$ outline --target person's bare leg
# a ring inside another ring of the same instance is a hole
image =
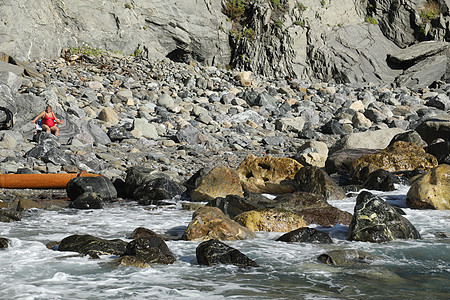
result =
[[[51,127],[53,128],[50,128],[53,133],[54,131],[54,135],[56,136],[59,136],[59,128],[55,126]]]
[[[44,131],[45,129],[45,132],[50,133],[51,131],[50,127],[48,125],[42,124],[41,126]]]

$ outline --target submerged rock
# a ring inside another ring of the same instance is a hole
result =
[[[420,235],[416,228],[405,218],[398,213],[396,209],[379,197],[374,195],[367,191],[363,191],[357,197],[352,220],[349,227],[349,240],[357,241],[381,243],[398,239],[421,239]]]
[[[204,207],[194,212],[192,219],[184,233],[181,239],[188,240],[207,240],[211,239],[226,240],[240,240],[254,238],[256,237],[253,231],[241,225],[227,217],[220,209],[213,207]]]
[[[10,244],[10,240],[6,238],[2,237],[0,237],[0,249],[4,249],[8,248]]]
[[[343,250],[332,250],[324,254],[321,254],[317,259],[321,262],[327,264],[339,266],[346,266],[366,264],[373,262],[373,261],[377,257],[365,251],[354,249],[345,249]]]
[[[227,245],[217,240],[213,239],[200,243],[196,249],[196,254],[197,262],[201,265],[229,264],[235,265],[241,267],[254,267],[258,266],[256,262],[252,260],[238,250]]]
[[[329,235],[316,229],[307,227],[302,227],[287,233],[278,238],[276,241],[290,242],[312,243],[329,244],[333,242]]]
[[[255,210],[244,212],[235,217],[234,220],[238,223],[248,228],[253,231],[280,232],[287,232],[297,228],[306,226],[305,222],[303,218],[293,213],[285,212],[277,210],[271,209],[266,209],[262,210]]]
[[[413,182],[406,196],[406,204],[412,208],[435,209],[450,209],[450,165],[442,164],[422,175]]]

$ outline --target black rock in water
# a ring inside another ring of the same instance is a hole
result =
[[[91,192],[85,192],[77,197],[76,199],[72,201],[69,205],[70,208],[85,209],[101,209],[103,208],[103,204],[102,199],[100,196],[95,193]]]
[[[420,235],[416,228],[405,218],[398,213],[396,209],[387,203],[381,198],[363,190],[357,197],[352,220],[349,227],[349,240],[357,241],[381,243],[398,239],[421,239]]]
[[[127,244],[125,254],[124,252],[123,256],[134,256],[141,262],[147,264],[152,264],[156,263],[163,264],[171,264],[175,262],[175,258],[165,242],[160,236],[148,236],[135,239]]]
[[[307,227],[302,227],[304,228],[299,228],[283,235],[276,240],[277,241],[290,242],[313,243],[328,244],[333,243],[332,239],[330,238],[328,234],[320,231],[316,229]]]
[[[6,238],[0,237],[0,249],[4,249],[9,247],[10,241],[10,240]]]
[[[229,264],[235,265],[241,267],[245,267],[249,266],[254,267],[258,266],[256,262],[252,260],[238,250],[227,245],[217,240],[210,240],[200,243],[196,249],[196,254],[197,262],[201,265]]]
[[[71,251],[76,252],[87,255],[91,255],[95,254],[100,255],[121,255],[126,251],[127,242],[120,240],[121,239],[108,240],[100,238],[90,235],[72,235],[62,239],[59,245],[58,251]]]
[[[398,184],[401,182],[399,178],[393,174],[387,171],[382,169],[379,169],[369,174],[363,185],[364,188],[373,190],[386,191],[391,191],[395,190],[395,188],[394,184]]]

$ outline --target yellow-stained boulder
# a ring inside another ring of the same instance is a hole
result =
[[[414,144],[401,141],[399,141],[384,149],[372,154],[364,155],[352,163],[351,172],[354,178],[364,181],[369,174],[374,171],[379,169],[383,169],[390,172],[403,171],[409,171],[417,169],[430,170],[438,165],[437,159],[432,155],[426,153],[424,149]]]
[[[194,241],[215,239],[227,241],[248,239],[257,237],[254,232],[232,220],[228,217],[219,209],[215,207],[204,207],[194,212],[192,219],[182,237],[182,239]]]
[[[414,181],[409,190],[406,197],[406,203],[409,207],[414,208],[437,209],[450,209],[450,165],[442,164],[426,173]]]
[[[271,156],[266,156],[260,158],[250,154],[242,161],[237,170],[243,189],[249,191],[257,193],[263,193],[282,194],[294,192],[295,188],[293,181],[295,175],[303,166],[295,160],[290,158],[275,158]]]
[[[255,210],[249,211],[242,213],[235,217],[235,221],[253,231],[280,232],[289,232],[298,228],[307,226],[303,218],[293,213],[280,211],[271,209],[264,209],[262,210]]]
[[[219,166],[214,168],[199,181],[198,187],[193,190],[191,194],[191,201],[210,201],[218,197],[222,197],[224,198],[228,195],[232,195],[243,196],[243,192],[238,173],[233,169],[229,168],[225,166]]]

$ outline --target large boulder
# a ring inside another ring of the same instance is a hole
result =
[[[198,186],[192,191],[191,196],[191,201],[209,201],[214,199],[218,197],[225,197],[228,195],[232,195],[243,196],[242,185],[241,187],[239,176],[236,170],[224,166],[220,166],[214,168],[208,173],[199,180],[197,182]]]
[[[184,186],[168,178],[168,176],[152,169],[138,166],[127,169],[125,183],[124,182],[126,196],[132,199],[139,200],[144,204],[151,204],[153,200],[157,201],[166,199],[170,199],[176,196],[183,194],[186,190]]]
[[[101,176],[96,177],[76,177],[71,179],[68,183],[66,189],[68,197],[72,200],[74,200],[81,195],[86,192],[95,193],[105,201],[110,201],[117,198],[117,192],[112,182],[109,178]]]
[[[381,198],[363,190],[357,197],[352,220],[349,229],[349,240],[357,241],[381,243],[398,239],[421,239],[420,235],[416,228],[404,217],[400,215],[396,209],[387,203]]]
[[[426,120],[417,126],[415,130],[417,131],[424,141],[430,144],[434,141],[439,138],[446,139],[450,139],[450,115],[448,114],[438,116],[434,116]]]
[[[417,169],[428,170],[434,168],[438,163],[435,157],[426,153],[424,149],[414,144],[398,141],[385,149],[372,154],[365,155],[356,160],[352,164],[352,173],[355,178],[364,181],[367,177],[365,176],[378,169],[382,169],[390,172],[403,171],[409,171]],[[365,167],[369,170],[364,170]]]
[[[296,173],[302,168],[301,164],[294,160],[289,158],[275,158],[271,156],[260,157],[260,158],[250,154],[243,160],[237,169],[243,189],[257,193],[264,193],[281,194],[293,192],[294,190],[293,180]]]
[[[442,164],[429,171],[413,182],[406,196],[406,203],[409,207],[414,208],[437,209],[450,209],[450,165]]]
[[[234,220],[238,223],[248,228],[253,231],[280,232],[288,232],[298,228],[306,226],[305,222],[303,218],[293,213],[270,209],[266,209],[262,210],[255,210],[244,212],[235,217]]]
[[[254,267],[258,266],[256,262],[249,258],[238,250],[227,245],[215,239],[213,239],[200,243],[196,249],[196,256],[198,264],[203,265],[228,264],[235,265],[241,267]]]
[[[342,199],[346,197],[345,193],[342,188],[337,185],[326,172],[321,169],[317,167],[309,166],[305,166],[298,171],[295,175],[294,180],[295,178],[296,191],[312,193],[318,194],[324,196],[326,200],[331,200]]]
[[[349,213],[341,210],[329,204],[324,197],[320,195],[302,192],[296,192],[291,194],[281,195],[275,198],[275,204],[273,208],[294,213],[302,217],[305,221],[307,225],[311,224],[315,224],[323,226],[333,226],[337,223],[345,225],[349,225],[353,215]]]
[[[161,237],[157,236],[147,236],[135,239],[126,245],[126,249],[122,256],[119,259],[119,264],[125,266],[145,267],[154,264],[171,264],[175,262],[175,258],[165,242]]]
[[[62,239],[59,245],[58,251],[71,251],[76,252],[87,255],[121,255],[126,251],[127,242],[119,239],[109,240],[104,239],[100,238],[90,235],[72,235]]]
[[[328,157],[325,164],[325,169],[328,174],[339,173],[337,172],[351,173],[351,166],[353,162],[358,159],[363,155],[372,154],[378,151],[380,149],[374,149],[357,148],[353,149],[345,149],[337,151],[330,155]]]
[[[332,243],[332,240],[328,234],[320,231],[316,229],[307,227],[302,227],[287,233],[278,238],[276,241],[280,241],[287,242],[313,243],[328,244]]]
[[[256,237],[254,232],[232,220],[223,213],[220,209],[213,207],[204,207],[194,212],[192,219],[184,233],[181,239],[188,240],[207,240],[211,239],[226,240],[242,240]]]
[[[379,130],[362,132],[354,133],[348,135],[338,141],[330,150],[331,154],[338,150],[349,149],[361,148],[370,149],[383,149],[387,147],[394,136],[400,133],[404,132],[404,130],[397,128],[391,128],[387,129],[383,129]]]

